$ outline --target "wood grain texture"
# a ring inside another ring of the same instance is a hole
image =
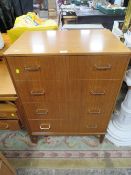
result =
[[[42,119],[40,120],[47,119],[53,119],[51,120],[59,119],[63,119],[68,117],[68,103],[62,102],[64,103],[60,102],[62,103],[54,102],[49,102],[45,104],[44,102],[35,103],[37,102],[33,103],[24,103],[23,106],[25,110],[27,118],[30,119]]]
[[[0,129],[3,130],[20,130],[20,128],[18,120],[0,120]]]
[[[68,66],[69,64],[69,79],[119,79],[123,76],[123,72],[124,68],[127,64],[129,56],[127,55],[121,56],[123,55],[117,54],[119,55],[115,55],[111,54],[113,55],[103,55],[85,56],[72,56],[68,57],[67,61],[69,61]]]
[[[81,54],[79,55],[89,54],[87,55],[102,54],[129,54],[131,53],[129,49],[125,47],[123,43],[118,40],[109,30],[96,30],[92,29],[94,30],[82,30],[62,31],[55,31],[35,32],[27,32],[22,35],[4,54],[5,55],[28,55],[28,56],[33,54],[34,55],[72,55],[70,54],[76,55]]]
[[[15,170],[9,163],[5,157],[0,153],[0,175],[16,175],[16,171]]]
[[[14,97],[12,96],[16,97],[16,92],[13,84],[9,73],[7,68],[4,62],[2,61],[0,61],[0,97]]]
[[[9,170],[11,169],[7,169],[9,168],[2,162],[1,164],[0,173],[4,175],[14,175],[14,173]]]
[[[17,109],[15,105],[12,103],[0,103],[0,119],[18,119],[17,113]]]
[[[47,32],[36,32],[26,33],[19,39],[16,42],[5,54],[6,60],[14,83],[25,113],[26,125],[28,130],[31,135],[77,135],[100,134],[104,135],[113,111],[116,101],[131,54],[129,50],[107,30],[86,30],[84,31],[63,31],[59,32],[53,31],[53,33]]]
[[[33,133],[42,133],[46,135],[61,135],[62,132],[64,136],[65,135],[68,135],[73,134],[73,133],[77,135],[81,134],[79,127],[80,123],[80,120],[76,119],[75,120],[67,117],[63,120],[64,119],[58,119],[54,120],[50,119],[44,120],[36,120],[38,119],[33,120],[29,120],[29,125],[32,132]],[[89,133],[93,132],[90,130],[89,129],[86,133],[87,135],[88,131],[90,131]]]
[[[127,65],[128,59],[128,54],[123,56],[119,54],[120,55],[103,55],[91,56],[85,55],[87,56],[37,56],[27,57],[17,57],[11,58],[13,57],[8,57],[8,62],[11,67],[12,74],[15,80],[30,80],[28,81],[35,80],[39,81],[44,80],[54,80],[75,79],[119,79],[123,74],[124,67]]]
[[[40,80],[38,81],[45,80],[62,80],[67,78],[68,74],[67,75],[66,57],[64,56],[46,56],[42,57],[38,56],[35,57],[31,56],[31,57],[23,57],[17,57],[17,60],[16,57],[12,58],[13,57],[8,57],[8,62],[10,66],[11,64],[11,69],[13,76],[15,80]]]

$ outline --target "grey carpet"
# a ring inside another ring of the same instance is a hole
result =
[[[49,169],[32,169],[18,168],[17,171],[17,175],[131,175],[131,169],[51,169],[53,170]]]

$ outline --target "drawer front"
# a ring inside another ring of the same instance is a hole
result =
[[[66,133],[64,134],[72,132],[72,133],[74,132],[75,134],[78,130],[78,126],[79,128],[78,124],[75,124],[75,121],[68,119],[70,120],[28,120],[30,128],[32,133],[39,132],[39,133],[41,132],[46,134],[47,132],[47,135],[51,133],[53,134],[54,133],[58,134],[61,133]]]
[[[16,112],[2,111],[0,111],[0,119],[18,119],[17,114]]]
[[[70,79],[121,79],[128,64],[129,60],[128,56],[126,55],[103,55],[99,56],[101,55],[94,56],[96,55],[88,56],[57,56],[25,57],[7,57],[9,66],[10,64],[10,69],[15,80],[61,80],[69,78]]]
[[[20,128],[18,120],[0,120],[0,130],[19,130]]]
[[[47,103],[46,106],[43,102],[41,103],[24,103],[23,105],[26,115],[28,119],[66,119],[68,116],[68,105],[65,103]]]
[[[94,118],[92,117],[87,117],[89,118],[84,118],[80,120],[79,128],[79,132],[82,133],[101,133],[106,132],[106,130],[108,122],[104,120],[104,117],[99,118],[99,119],[95,117]]]
[[[80,102],[84,104],[88,104],[91,100],[93,104],[96,100],[96,103],[99,103],[99,99],[101,99],[102,105],[103,105],[107,100],[109,104],[112,104],[112,100],[114,100],[115,99],[120,86],[121,85],[119,80],[81,80],[61,81],[55,81],[51,80],[53,81],[17,81],[16,84],[18,91],[19,95],[23,102],[43,102],[46,104],[53,102],[56,103],[64,103],[69,101],[72,102]]]
[[[98,133],[102,133],[106,131],[107,123],[108,122],[100,122],[102,121],[95,118],[94,119],[90,118],[86,118],[80,119],[78,120],[76,117],[76,120],[28,120],[31,132],[36,134],[37,135],[39,133],[43,133],[48,135],[53,134],[71,134],[72,133],[76,134],[81,133],[79,134],[85,133],[89,134],[94,133],[94,134],[100,132]]]
[[[17,110],[16,105],[12,103],[0,102],[0,119],[17,119],[18,118],[17,115]]]
[[[84,109],[84,111],[82,117],[93,116],[97,116],[98,118],[105,115],[108,120],[110,117],[110,115],[115,105],[116,99],[119,89],[121,82],[118,80],[97,80],[95,81],[89,81],[88,84],[88,89],[84,88],[86,87],[86,82],[82,82],[84,83],[83,88],[84,86],[83,93],[83,99],[81,103]]]
[[[65,58],[65,56],[44,56],[42,57],[7,57],[9,66],[10,64],[12,74],[15,80],[53,80],[62,80],[67,77]]]
[[[69,79],[120,79],[123,77],[125,69],[125,67],[127,67],[129,60],[127,56],[123,55],[118,55],[114,56],[110,55],[109,56],[105,55],[101,56],[97,55],[98,56],[72,56],[68,57],[69,73]]]
[[[105,116],[108,122],[111,116],[111,112],[112,112],[115,105],[116,99],[117,94],[120,86],[120,81],[118,80],[90,80],[84,81],[86,80],[81,81],[77,80],[72,80],[69,85],[70,87],[70,92],[68,98],[69,101],[68,102],[69,118],[73,118],[74,119],[79,118],[77,119],[83,118],[95,118],[101,119],[101,117]]]
[[[111,111],[109,108],[109,105],[106,103],[102,103],[100,99],[98,103],[91,103],[89,104],[85,103],[85,104],[73,102],[63,103],[51,103],[47,105],[45,105],[42,103],[24,103],[23,105],[26,115],[28,119],[38,119],[36,120],[50,119],[54,120],[59,119],[65,119],[65,121],[68,117],[71,119],[75,120],[81,118],[87,117],[92,118],[96,118],[100,119],[104,116],[106,116],[106,119],[109,120]]]
[[[57,81],[52,80],[50,81],[17,81],[16,84],[18,91],[19,95],[23,102],[40,102],[44,101],[45,103],[45,104],[49,102],[65,102],[67,98],[66,91],[66,81],[61,81],[59,80]]]
[[[95,119],[93,118],[100,120],[105,117],[106,117],[107,122],[110,119],[111,115],[111,109],[108,109],[110,108],[106,105],[103,107],[97,104],[88,106],[89,105],[82,105],[79,103],[70,103],[69,108],[68,106],[69,114],[69,118],[71,118],[75,120],[77,120],[78,118],[78,120],[86,118],[92,119],[90,118]]]
[[[81,103],[78,105],[85,107],[86,104],[86,106],[99,105],[102,107],[109,106],[113,104],[113,101],[115,101],[117,93],[118,93],[119,88],[121,84],[121,81],[117,80],[80,80],[73,80],[68,82],[69,84],[67,85],[69,90],[68,95],[68,100],[73,103]]]

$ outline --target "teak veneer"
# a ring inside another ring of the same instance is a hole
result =
[[[46,135],[100,135],[101,143],[103,139],[116,102],[116,99],[119,93],[125,72],[127,68],[131,55],[131,51],[109,31],[103,29],[101,30],[60,31],[32,32],[27,32],[22,35],[5,53],[6,62],[14,84],[24,110],[25,115],[24,119],[27,129],[31,136]]]

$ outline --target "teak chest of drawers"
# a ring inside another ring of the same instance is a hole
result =
[[[123,80],[124,74],[127,68],[131,54],[131,53],[109,30],[82,30],[80,31],[58,31],[36,32],[27,32],[20,37],[5,53],[6,62],[8,67],[17,92],[24,110],[25,116],[24,120],[31,136],[44,135],[101,135],[101,142],[105,133],[115,105],[116,99],[120,89]]]

